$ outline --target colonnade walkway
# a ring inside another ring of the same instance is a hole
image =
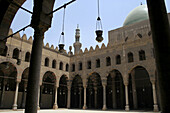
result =
[[[142,111],[132,111],[134,110],[130,111],[126,112],[127,111],[117,111],[119,110],[115,111],[107,110],[106,111],[98,110],[83,110],[69,109],[58,109],[56,110],[39,110],[38,113],[160,113],[160,112],[146,111],[148,112]],[[0,113],[24,113],[24,110],[12,111],[14,110],[0,110]]]

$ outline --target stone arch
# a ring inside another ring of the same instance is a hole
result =
[[[5,108],[7,109],[11,108],[13,104],[14,94],[16,86],[16,81],[18,72],[16,67],[15,66],[15,65],[10,62],[4,62],[0,63],[0,89],[1,93],[0,100],[1,108]]]
[[[68,77],[66,75],[62,75],[59,80],[58,96],[58,100],[57,98],[58,103],[58,107],[61,108],[66,108],[67,106],[67,96],[68,92],[67,85]]]
[[[83,106],[83,83],[82,79],[80,75],[75,75],[75,77],[73,79],[71,87],[71,108],[80,108],[80,110]]]
[[[106,95],[107,102],[106,100],[107,104],[107,107],[111,109],[124,109],[125,103],[125,92],[124,92],[125,90],[123,82],[123,77],[120,71],[116,69],[115,69],[111,71],[110,71],[107,77],[107,82],[106,93],[107,97]]]
[[[1,40],[3,36],[4,37],[8,35],[8,32],[12,22],[15,16],[15,15],[17,12],[19,8],[20,7],[17,7],[11,3],[10,3],[7,1],[1,0],[0,3],[0,11],[1,9],[0,16],[0,34],[1,34],[0,36]],[[15,0],[15,1],[19,6],[23,6],[21,5],[27,0]]]
[[[90,108],[101,109],[103,106],[103,99],[100,98],[103,98],[103,88],[102,84],[101,77],[98,73],[94,72],[92,73],[90,73],[88,77],[87,88],[87,107]]]
[[[53,108],[53,105],[55,96],[55,92],[56,80],[57,82],[56,78],[55,73],[50,71],[49,71],[45,72],[45,73],[43,77],[41,89],[40,99],[41,97],[40,102],[40,107],[42,108],[49,109]]]
[[[149,74],[147,70],[142,66],[137,66],[133,67],[130,71],[129,76],[129,101],[131,109],[140,109],[147,110],[145,109],[151,110],[153,107],[153,100],[152,85],[151,83]]]

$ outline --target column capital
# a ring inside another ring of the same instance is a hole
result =
[[[129,85],[129,81],[128,78],[125,78],[123,81],[124,85],[127,86]]]
[[[83,85],[83,88],[87,88],[87,85]]]
[[[105,86],[107,85],[107,78],[103,78],[102,81],[102,85]]]
[[[154,84],[156,83],[156,79],[154,78],[150,78],[151,83]]]

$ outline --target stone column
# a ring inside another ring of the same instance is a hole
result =
[[[17,105],[18,93],[19,83],[20,82],[16,81],[16,88],[15,95],[14,99],[13,110],[17,110]]]
[[[35,0],[34,5],[32,18],[30,26],[34,29],[34,38],[32,48],[31,58],[29,72],[28,80],[27,93],[26,104],[25,109],[25,113],[37,113],[37,109],[38,95],[39,89],[40,73],[41,65],[42,53],[43,43],[44,33],[51,27],[52,13],[51,15],[47,15],[47,12],[51,12],[53,9],[54,1],[56,0],[51,0],[47,2],[46,4],[47,0],[39,1]]]
[[[170,79],[170,65],[169,67],[170,61],[170,45],[169,47],[170,39],[170,29],[167,12],[164,0],[147,0],[148,11],[149,13],[150,24],[152,32],[153,46],[154,44],[155,53],[156,57],[155,58],[157,70],[159,74],[158,75],[159,84],[160,90],[161,110],[161,112],[164,113],[169,113],[170,111],[170,101],[169,103],[170,97],[170,87],[169,83]]]
[[[125,97],[126,103],[125,110],[128,111],[130,110],[129,106],[129,102],[128,91],[128,84],[129,84],[128,80],[124,80],[125,90]]]
[[[4,79],[2,93],[1,91],[1,96],[0,100],[1,98],[0,103],[0,107],[3,107],[3,102],[5,90],[5,85],[6,87],[7,83],[6,79]]]
[[[97,108],[97,87],[94,87],[94,100],[95,108]]]
[[[159,110],[157,102],[157,96],[156,91],[155,80],[151,80],[153,93],[153,101],[154,105],[153,106],[154,109],[153,110],[154,112],[158,112]]]
[[[80,86],[79,91],[79,108],[81,108],[82,102],[81,103],[81,99],[82,95],[81,97],[82,93],[81,95],[82,91],[81,93],[82,89]]]
[[[57,94],[58,86],[55,86],[55,103],[54,101],[53,109],[58,109],[57,98],[58,92]]]
[[[135,71],[134,69],[131,73],[132,83],[132,89],[133,99],[134,109],[137,109],[138,108],[137,97],[136,87],[135,78]]]
[[[25,108],[25,101],[26,91],[27,85],[28,84],[24,83],[24,90],[22,96],[22,100],[21,107],[24,108]]]
[[[68,93],[67,97],[68,95],[67,100],[67,108],[70,108],[70,103],[71,97],[70,99],[71,93],[70,94],[71,90],[71,86],[66,87],[68,88]]]
[[[37,113],[37,109],[38,95],[39,89],[40,73],[41,63],[42,51],[43,43],[44,33],[43,29],[39,28],[35,28],[34,31],[34,39],[32,49],[32,51],[30,65],[29,74],[27,90],[27,96],[26,100],[25,113]]]
[[[86,90],[87,86],[84,86],[84,102],[83,109],[85,110],[87,108],[86,103]]]
[[[40,110],[40,104],[39,106],[40,102],[40,92],[41,92],[39,87],[38,92],[38,98],[37,105],[37,109]]]
[[[107,109],[106,104],[106,84],[103,84],[103,106],[102,110],[106,110]]]

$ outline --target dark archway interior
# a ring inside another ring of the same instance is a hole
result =
[[[129,77],[129,100],[131,109],[137,109],[148,110],[152,110],[153,108],[153,100],[152,85],[150,81],[149,75],[146,69],[141,66],[138,66],[134,68],[131,73]]]
[[[125,92],[124,92],[125,90],[123,82],[123,79],[121,73],[117,70],[115,70],[111,72],[110,73],[107,78],[107,85],[106,96],[107,94],[106,98],[107,102],[106,100],[107,108],[110,109],[124,109],[125,103]]]
[[[84,97],[83,99],[84,96],[83,89],[82,77],[81,79],[80,75],[76,75],[73,80],[72,82],[71,93],[71,108],[80,108],[80,110],[83,106]]]
[[[27,85],[29,72],[29,68],[26,68],[23,73],[22,76],[21,83],[20,81],[19,88],[19,94],[18,98],[21,99],[21,102],[18,106],[18,108],[23,108],[21,109],[25,108],[26,97],[27,91]]]
[[[94,73],[88,78],[87,91],[87,107],[91,109],[101,109],[103,106],[103,89],[100,75],[98,73]]]
[[[60,79],[58,91],[58,100],[57,98],[58,102],[58,107],[61,108],[66,108],[67,106],[67,95],[68,91],[67,86],[67,77],[64,75],[62,75]]]
[[[16,84],[17,70],[16,68],[12,63],[8,62],[4,62],[0,64],[0,108],[7,109],[11,108],[11,107],[13,104],[13,98],[15,90]]]
[[[40,107],[43,109],[49,109],[53,108],[54,100],[54,98],[55,94],[54,89],[56,82],[56,78],[54,73],[49,71],[47,72],[46,72],[43,78],[43,80],[41,88],[41,94],[40,99],[41,97],[40,101],[41,99],[40,103]]]

